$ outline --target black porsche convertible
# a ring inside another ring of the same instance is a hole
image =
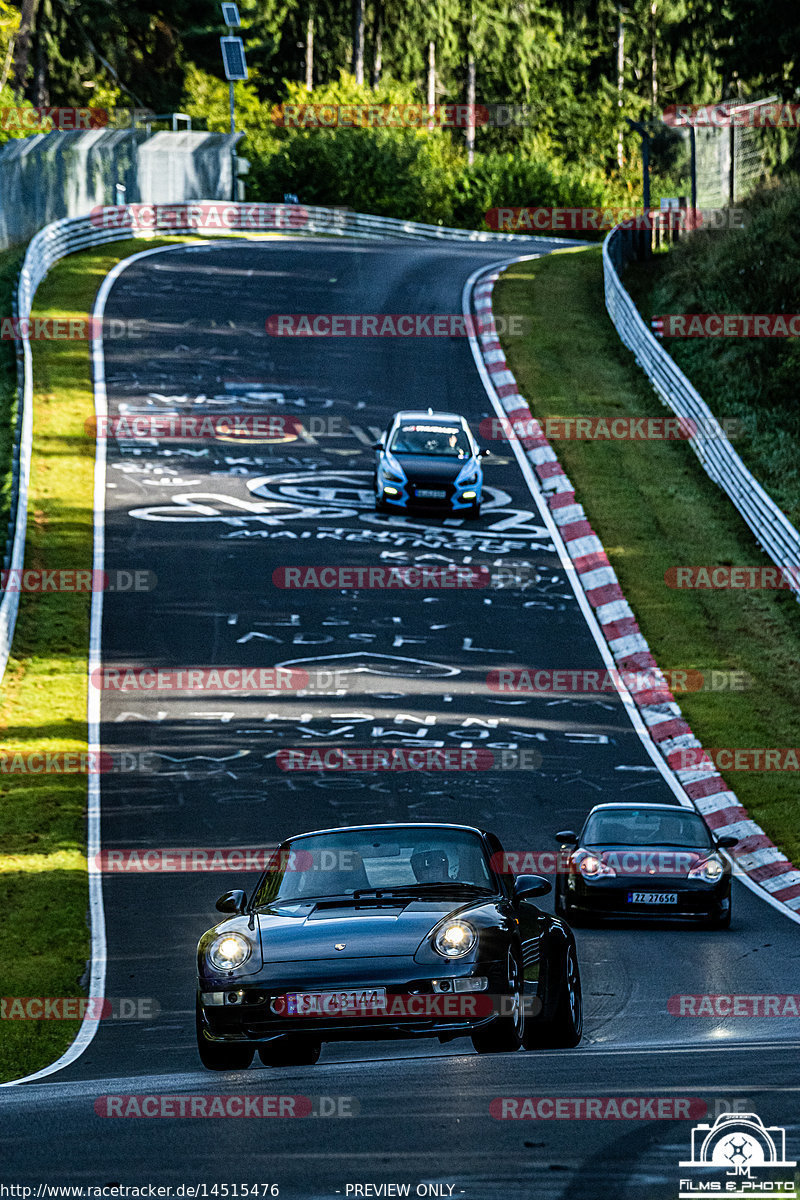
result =
[[[532,902],[551,888],[541,876],[498,874],[506,859],[498,838],[487,831],[453,824],[401,823],[332,829],[294,836],[279,847],[248,901],[243,891],[229,891],[216,902],[225,919],[204,934],[198,943],[197,1038],[201,1062],[214,1071],[249,1067],[256,1049],[264,1065],[313,1065],[327,1041],[436,1036],[443,1042],[468,1035],[479,1053],[577,1045],[582,1033],[581,987],[574,937],[566,923],[542,911]]]

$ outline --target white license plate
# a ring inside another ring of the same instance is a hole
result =
[[[415,493],[418,498],[443,499],[446,497],[446,490],[428,489],[423,489],[417,488]]]
[[[678,895],[674,893],[632,892],[628,894],[628,903],[635,903],[653,905],[676,905],[678,900]]]
[[[286,997],[286,1014],[296,1016],[325,1016],[370,1015],[382,1013],[386,1008],[386,988],[302,993],[289,993]]]

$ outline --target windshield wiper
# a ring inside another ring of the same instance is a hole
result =
[[[465,891],[472,894],[489,895],[494,894],[494,889],[467,882],[454,880],[450,881],[440,881],[407,885],[376,888],[360,889],[352,894],[356,899],[367,896],[377,898],[384,896],[411,896],[431,893],[436,894],[457,891]]]
[[[303,905],[308,904],[312,905],[324,902],[344,903],[351,902],[359,893],[344,893],[324,895],[300,896],[285,897],[277,896],[271,900],[254,907],[253,911],[260,911],[265,908],[280,905]]]

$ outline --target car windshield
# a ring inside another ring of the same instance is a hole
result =
[[[277,901],[348,896],[361,892],[398,888],[413,896],[415,889],[427,894],[470,886],[495,891],[497,887],[490,870],[481,838],[470,831],[444,829],[420,826],[400,829],[374,829],[334,832],[297,838],[282,845],[271,868],[266,871],[252,902],[256,908]]]
[[[711,844],[707,828],[699,816],[676,807],[671,811],[646,809],[610,809],[595,813],[588,818],[581,844],[588,846],[621,845],[630,846],[669,846],[693,848],[708,848]]]
[[[449,457],[464,459],[472,453],[466,433],[461,426],[434,422],[428,423],[414,423],[402,423],[395,432],[388,448],[393,454],[406,454]]]

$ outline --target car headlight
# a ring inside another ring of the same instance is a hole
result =
[[[577,859],[577,864],[581,874],[586,878],[616,877],[616,871],[597,856],[590,853],[584,853],[581,857]]]
[[[471,473],[459,480],[459,486],[468,486],[476,483],[478,479],[478,474],[477,470],[473,470]]]
[[[705,860],[693,868],[688,871],[688,878],[697,879],[701,879],[707,882],[715,882],[720,879],[723,873],[724,869],[722,862],[717,857],[712,857]]]
[[[380,461],[379,466],[379,473],[385,479],[393,482],[402,483],[406,481],[406,475],[401,465],[392,455],[387,453]]]
[[[234,932],[224,934],[216,938],[208,948],[207,955],[210,962],[218,971],[232,971],[242,966],[250,956],[252,951],[252,945],[243,935]]]
[[[453,920],[447,922],[438,929],[433,940],[434,949],[444,957],[450,959],[462,957],[469,953],[475,945],[477,940],[477,935],[473,926],[465,921]]]

